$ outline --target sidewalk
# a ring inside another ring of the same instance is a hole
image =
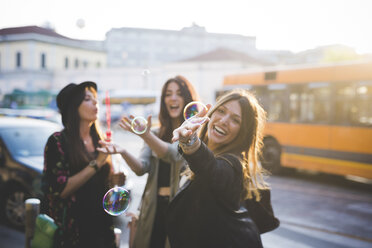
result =
[[[24,248],[25,246],[25,236],[23,232],[15,230],[5,226],[2,224],[0,224],[0,247],[5,248]]]

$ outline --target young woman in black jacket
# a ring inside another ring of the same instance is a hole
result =
[[[208,116],[203,113],[187,121],[180,127],[173,132],[173,141],[179,141],[179,150],[190,166],[189,178],[172,201],[169,207],[167,217],[167,230],[170,243],[172,248],[191,247],[196,248],[201,247],[206,248],[211,247],[215,248],[240,247],[263,247],[257,227],[251,219],[247,210],[241,207],[245,199],[260,198],[259,190],[266,187],[261,174],[261,170],[258,164],[258,155],[262,142],[262,132],[266,116],[265,112],[253,95],[244,90],[235,90],[219,98],[214,108],[209,111]],[[199,137],[196,135],[201,126]]]

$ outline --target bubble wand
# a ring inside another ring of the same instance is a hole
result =
[[[107,124],[106,139],[107,142],[111,142],[112,133],[111,130],[111,117],[110,104],[110,100],[109,93],[110,92],[106,91],[106,97],[105,101],[106,107],[106,120]]]

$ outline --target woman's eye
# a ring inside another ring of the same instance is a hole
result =
[[[238,119],[233,119],[233,120],[236,124],[240,124],[240,120]]]

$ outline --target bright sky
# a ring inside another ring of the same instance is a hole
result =
[[[177,30],[195,23],[206,28],[208,32],[239,34],[256,37],[256,44],[258,49],[290,50],[296,52],[322,45],[339,44],[347,45],[355,48],[358,53],[372,53],[372,0],[181,0],[62,0],[0,0],[0,28],[29,25],[42,25],[46,22],[50,22],[59,34],[78,39],[90,39],[103,40],[107,31],[112,28],[131,27]],[[85,20],[85,28],[78,28],[76,24],[78,19]]]

